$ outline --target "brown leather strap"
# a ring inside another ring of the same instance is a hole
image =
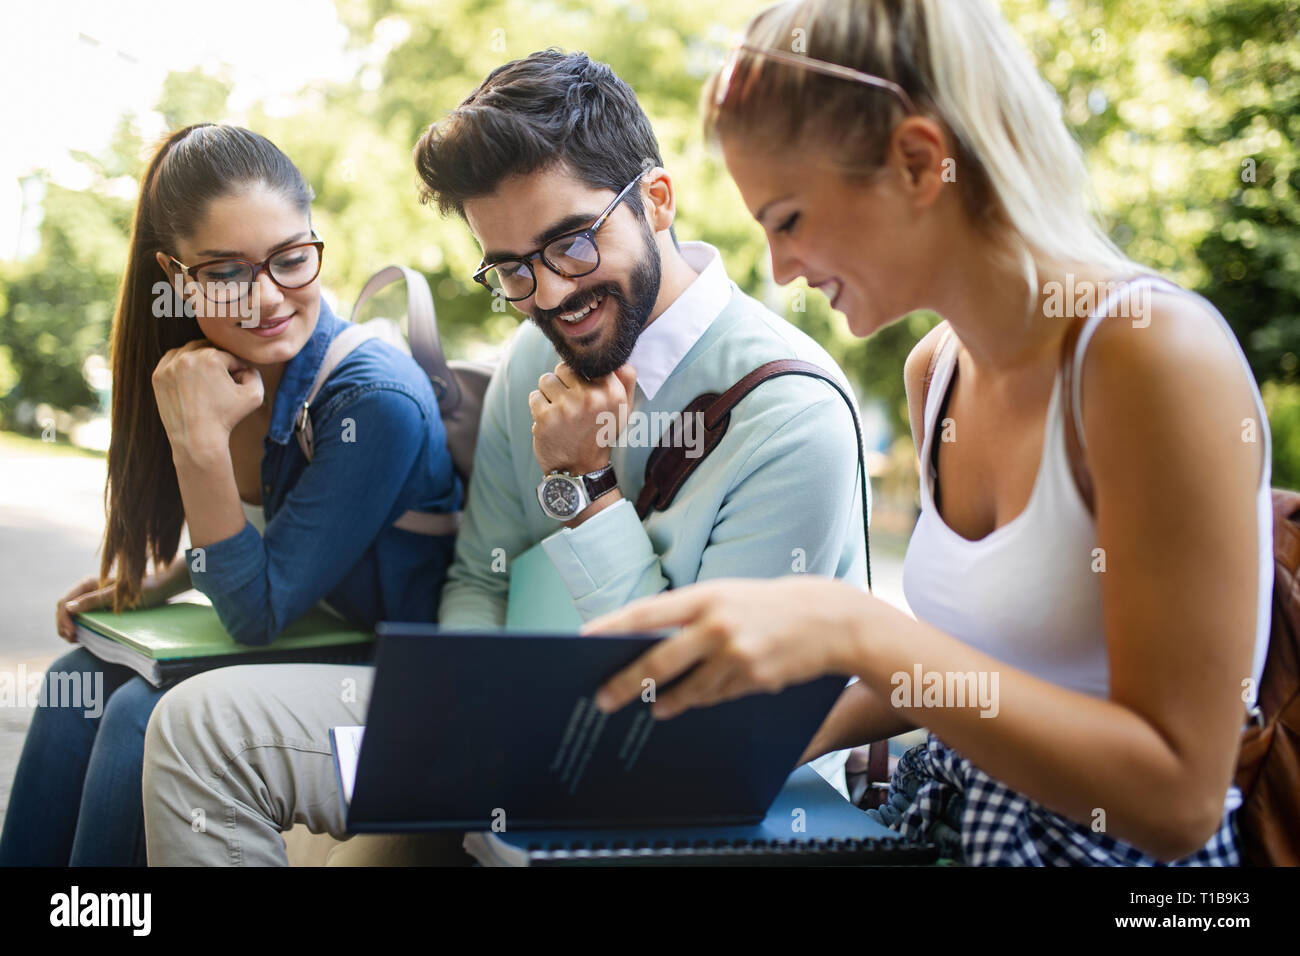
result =
[[[647,460],[644,485],[636,503],[636,509],[642,521],[653,510],[666,510],[688,477],[721,440],[729,423],[729,415],[723,418],[718,428],[697,430],[697,434],[702,434],[703,442],[694,459],[688,458],[686,443],[674,440],[672,435],[664,435]],[[681,422],[694,415],[701,416],[701,424],[705,413],[719,397],[716,393],[704,393],[696,398],[683,410]],[[679,427],[676,422],[672,427]]]
[[[867,771],[868,779],[871,784],[881,783],[888,784],[890,779],[889,768],[889,755],[888,738],[873,742],[870,746]]]
[[[667,509],[687,479],[723,438],[729,424],[731,409],[759,385],[772,378],[793,374],[815,377],[829,383],[848,404],[854,421],[860,477],[863,484],[863,505],[864,535],[867,547],[866,570],[868,589],[872,586],[870,559],[867,478],[862,446],[861,428],[853,401],[836,379],[820,366],[798,359],[781,359],[766,363],[753,370],[720,395],[706,392],[693,400],[651,453],[645,467],[645,481],[636,503],[637,516],[644,520],[651,511]],[[700,414],[704,440],[701,448],[688,447],[686,442],[673,439],[673,430],[682,428],[687,415]]]
[[[753,370],[725,392],[706,410],[704,422],[706,428],[713,428],[742,399],[757,386],[768,379],[790,374],[802,374],[823,379],[833,385],[837,385],[834,378],[821,367],[809,362],[795,359],[783,359],[769,362]]]
[[[651,454],[646,466],[646,479],[636,504],[638,515],[643,519],[653,510],[664,510],[671,504],[682,485],[725,435],[733,407],[758,385],[771,378],[791,374],[811,375],[829,382],[838,388],[838,384],[824,369],[811,363],[794,359],[783,359],[767,363],[753,370],[720,395],[713,393],[702,394],[692,401],[683,412],[683,419],[690,414],[701,414],[704,431],[704,446],[694,457],[688,457],[688,452],[696,451],[680,441],[661,442]]]
[[[1089,511],[1095,511],[1093,482],[1086,463],[1081,436],[1078,431],[1074,409],[1075,373],[1074,353],[1085,321],[1081,316],[1072,322],[1062,340],[1060,357],[1061,404],[1064,420],[1064,433],[1067,455],[1076,486]]]

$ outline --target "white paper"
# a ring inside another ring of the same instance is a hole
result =
[[[364,726],[341,726],[332,728],[335,746],[335,754],[345,803],[350,804],[352,797],[358,765],[359,755],[364,732]]]

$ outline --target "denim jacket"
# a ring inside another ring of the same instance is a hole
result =
[[[462,488],[453,468],[436,399],[427,376],[410,357],[378,339],[365,341],[338,365],[310,406],[315,455],[309,465],[295,438],[294,423],[332,339],[350,324],[336,317],[322,299],[318,322],[311,338],[287,365],[275,397],[261,465],[262,499],[267,528],[262,535],[249,522],[234,536],[185,554],[194,586],[210,599],[228,633],[241,644],[266,644],[322,599],[355,626],[367,629],[380,620],[435,622],[442,585],[453,554],[454,536],[427,536],[395,528],[392,523],[407,510],[453,512],[461,506]]]

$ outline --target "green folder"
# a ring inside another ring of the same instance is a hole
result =
[[[540,542],[511,560],[507,610],[506,630],[576,634],[584,622],[575,608],[568,588]]]
[[[354,629],[322,609],[313,609],[284,630],[276,640],[266,645],[252,646],[237,643],[228,635],[211,605],[193,602],[179,602],[116,614],[108,612],[87,612],[76,616],[78,642],[102,660],[130,667],[157,687],[205,670],[245,663],[356,663],[369,660],[373,652],[374,634]]]

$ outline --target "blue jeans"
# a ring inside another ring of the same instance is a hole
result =
[[[0,866],[126,866],[146,864],[142,801],[143,748],[145,731],[152,709],[164,693],[126,667],[103,662],[80,647],[55,661],[47,672],[17,768],[0,843]]]

